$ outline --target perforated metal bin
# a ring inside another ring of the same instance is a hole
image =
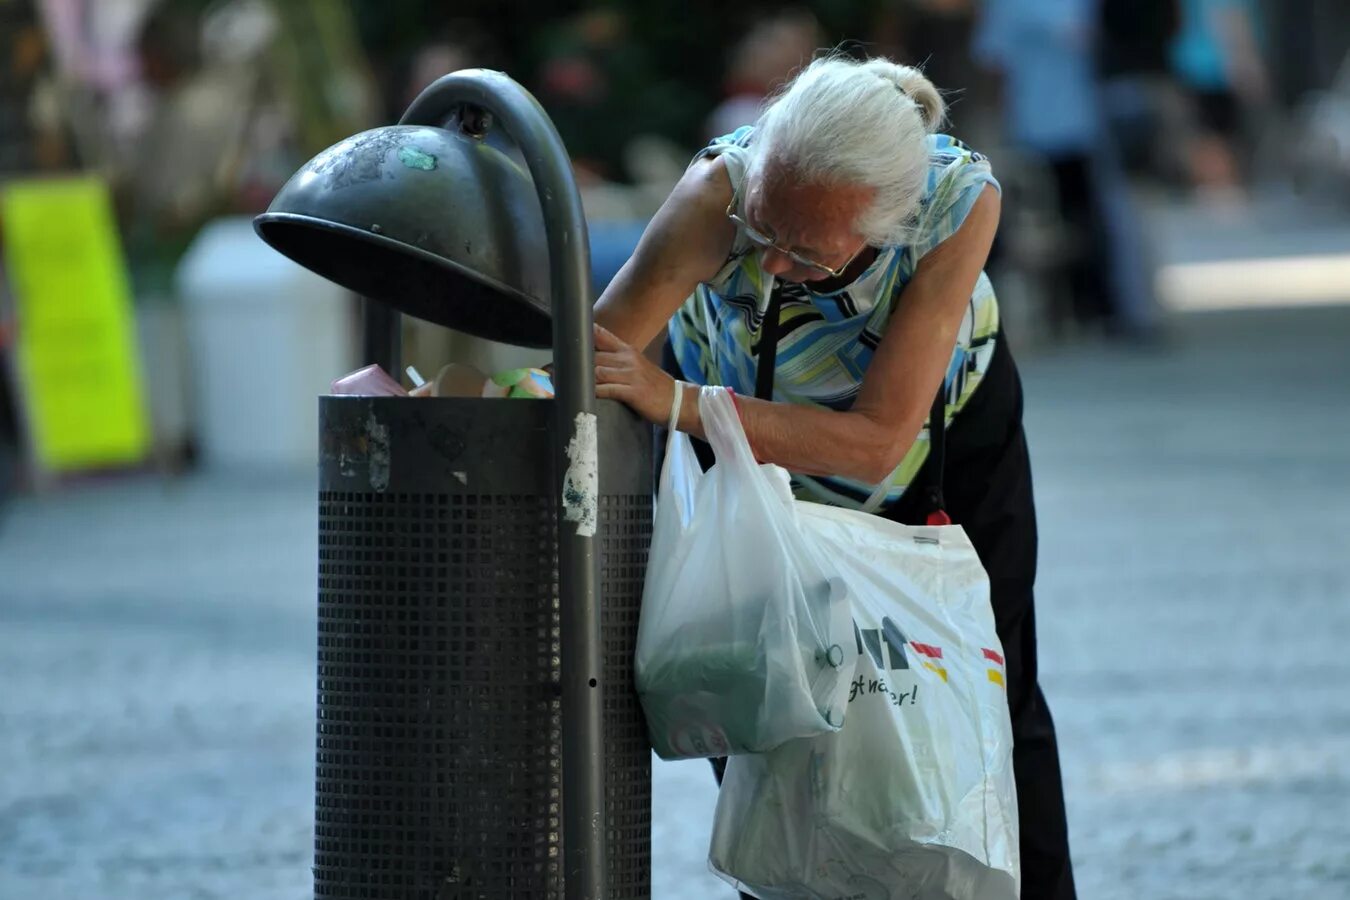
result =
[[[321,397],[315,898],[351,900],[563,899],[562,861],[560,649],[554,413],[552,401],[431,398],[367,398]],[[651,528],[651,429],[620,404],[599,402],[599,531],[604,667],[604,755],[608,897],[628,899],[650,896],[650,749],[630,670]]]

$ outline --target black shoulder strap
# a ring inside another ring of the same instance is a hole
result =
[[[781,286],[776,280],[761,325],[757,357],[755,395],[759,399],[772,400],[778,339],[781,331],[780,314],[782,298]],[[945,511],[944,492],[946,387],[944,379],[934,398],[929,415],[930,449],[930,481],[926,488],[927,496],[933,513]]]
[[[930,446],[929,450],[931,463],[929,468],[930,480],[927,486],[927,495],[930,502],[930,513],[945,513],[945,499],[943,489],[945,462],[945,437],[946,385],[944,380],[937,392],[930,410],[929,422]]]
[[[759,399],[772,400],[776,359],[777,345],[781,330],[780,313],[782,300],[781,285],[775,280],[767,307],[761,324],[757,360],[755,397]]]

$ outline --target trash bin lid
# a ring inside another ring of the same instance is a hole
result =
[[[278,251],[324,277],[410,315],[495,341],[542,348],[552,344],[547,246],[542,214],[529,172],[498,147],[455,130],[401,125],[378,128],[350,137],[319,154],[296,173],[254,223],[258,235]]]

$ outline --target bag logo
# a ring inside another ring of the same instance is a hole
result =
[[[1002,687],[1006,690],[1006,685],[1004,673],[1002,670],[1006,668],[1004,657],[996,651],[986,648],[982,648],[983,655],[986,660],[991,661],[1001,668],[996,669],[991,667],[986,669],[987,677],[989,681]]]
[[[857,652],[861,655],[865,649],[879,670],[901,670],[911,668],[906,647],[916,654],[925,658],[919,661],[922,666],[938,675],[945,683],[948,679],[947,670],[941,663],[943,652],[941,647],[915,641],[910,641],[892,619],[884,617],[881,629],[861,629],[854,623]],[[889,656],[889,666],[884,658],[887,654],[883,652],[883,642]]]
[[[940,646],[909,640],[894,621],[885,616],[880,629],[862,629],[854,622],[855,639],[859,656],[866,651],[879,671],[891,671],[911,669],[910,654],[916,654],[920,665],[939,676],[944,682],[948,682],[948,671],[942,663],[944,651]],[[983,657],[986,662],[986,674],[988,681],[1006,689],[1006,665],[1004,655],[990,648],[981,648]]]

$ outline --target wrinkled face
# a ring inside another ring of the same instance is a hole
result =
[[[751,172],[744,195],[734,199],[732,211],[748,226],[746,232],[762,249],[761,268],[767,273],[787,281],[800,282],[819,281],[838,276],[867,246],[854,225],[872,202],[874,192],[869,188],[844,184],[803,183],[793,178],[791,172],[771,163]]]

